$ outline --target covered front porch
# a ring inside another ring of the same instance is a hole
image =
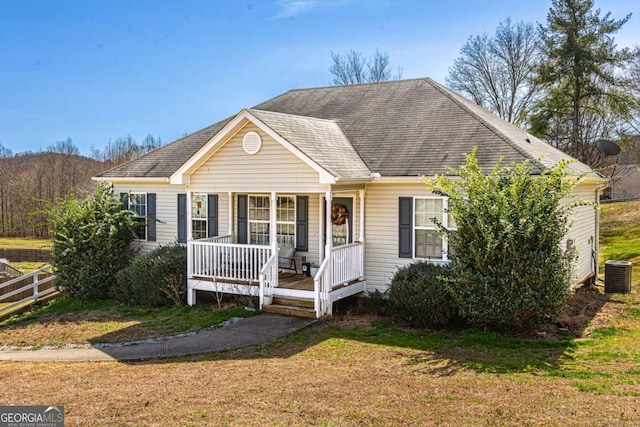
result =
[[[196,291],[258,296],[260,308],[269,311],[313,317],[331,316],[333,302],[364,291],[366,286],[364,274],[364,188],[352,187],[317,193],[226,193],[227,214],[220,220],[225,232],[212,237],[198,238],[198,220],[189,221],[187,229],[188,265],[188,304],[196,304]],[[191,210],[196,209],[197,193],[188,192],[187,205]],[[194,212],[189,212],[188,217],[195,218]]]

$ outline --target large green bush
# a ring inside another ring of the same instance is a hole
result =
[[[159,246],[150,253],[138,255],[128,267],[118,272],[116,276],[116,283],[111,292],[113,298],[129,305],[138,305],[154,307],[177,305],[183,305],[186,297],[187,257],[187,249],[183,246],[176,243],[164,246]]]
[[[495,330],[532,330],[548,319],[556,317],[566,304],[572,279],[575,253],[564,250],[561,241],[568,231],[570,214],[574,206],[585,203],[572,201],[571,191],[580,177],[568,177],[567,162],[562,161],[550,170],[526,161],[508,166],[497,165],[485,175],[475,156],[475,150],[466,158],[466,164],[459,169],[450,169],[459,179],[440,176],[428,181],[434,190],[449,197],[449,214],[455,218],[457,230],[451,231],[440,228],[453,250],[452,263],[453,273],[449,288],[462,317],[475,326]]]
[[[113,195],[109,186],[99,185],[95,193],[83,200],[77,199],[73,193],[68,199],[59,199],[54,203],[49,202],[43,211],[51,222],[53,238],[52,262],[56,275],[56,285],[66,294],[83,300],[102,299],[108,298],[110,288],[115,280],[115,273],[128,265],[133,254],[129,244],[136,238],[133,231],[134,223],[130,212],[122,210],[122,203],[119,197]]]
[[[415,326],[422,327],[438,327],[445,326],[459,319],[457,315],[457,309],[448,288],[445,283],[451,274],[451,268],[446,265],[441,265],[424,262],[418,262],[399,268],[395,274],[387,291],[388,304],[393,314]]]

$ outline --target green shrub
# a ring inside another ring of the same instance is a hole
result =
[[[574,206],[587,203],[572,201],[571,191],[580,178],[568,176],[567,168],[568,162],[564,161],[549,169],[526,161],[508,166],[496,165],[486,176],[477,161],[474,150],[467,158],[466,164],[458,170],[449,169],[460,178],[453,180],[444,176],[436,176],[435,180],[427,180],[434,190],[449,197],[449,214],[455,218],[457,230],[451,231],[440,227],[440,231],[448,241],[453,253],[452,262],[453,274],[448,286],[462,317],[476,327],[501,331],[510,330],[534,330],[542,323],[556,317],[565,305],[568,298],[573,274],[574,251],[564,251],[561,242],[569,227],[569,217]]]
[[[457,309],[445,283],[451,275],[451,268],[446,265],[441,265],[424,262],[418,262],[399,268],[395,274],[387,291],[388,303],[390,309],[394,315],[407,321],[414,326],[423,327],[434,327],[445,326],[458,320]]]
[[[106,299],[109,295],[109,290],[115,280],[116,272],[127,266],[133,254],[129,244],[136,238],[133,230],[134,224],[130,211],[123,211],[120,198],[112,194],[109,186],[99,185],[95,193],[83,200],[78,200],[73,193],[68,199],[58,199],[53,203],[49,201],[43,211],[52,224],[53,245],[52,252],[52,263],[56,276],[56,286],[69,296],[85,300]]]
[[[152,307],[183,305],[186,297],[187,257],[187,251],[184,246],[177,244],[168,244],[170,245],[159,246],[150,253],[138,255],[129,266],[116,274],[116,283],[111,292],[113,298],[129,305],[138,305]]]

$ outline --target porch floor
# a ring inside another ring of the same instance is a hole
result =
[[[279,287],[289,289],[303,290],[312,291],[314,290],[314,281],[313,277],[306,277],[301,274],[291,273],[285,273],[281,272],[279,275]]]
[[[280,289],[281,288],[310,291],[314,291],[314,277],[306,277],[299,273],[295,273],[279,272],[278,280]],[[193,278],[204,281],[215,281],[210,277],[196,276]],[[259,287],[258,283],[241,282],[245,285]],[[225,280],[220,280],[223,282],[233,283],[233,281]]]

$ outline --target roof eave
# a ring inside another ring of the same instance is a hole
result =
[[[114,177],[96,176],[91,178],[93,181],[100,182],[110,182],[114,183],[129,182],[152,183],[169,183],[170,179],[167,177]]]

